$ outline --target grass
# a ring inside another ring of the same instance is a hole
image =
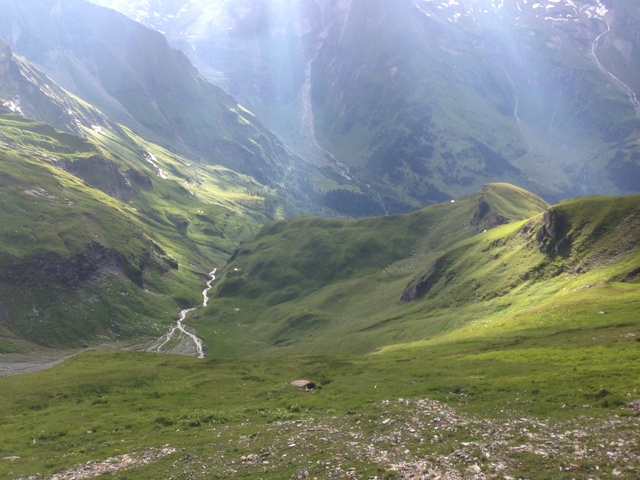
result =
[[[639,386],[633,367],[639,359],[636,339],[617,335],[628,328],[607,330],[608,339],[595,343],[569,332],[553,335],[511,337],[497,333],[489,339],[473,335],[367,355],[298,356],[285,355],[266,361],[245,359],[224,360],[212,358],[202,361],[184,357],[107,351],[88,352],[69,359],[49,371],[0,380],[1,431],[5,440],[0,448],[1,457],[20,457],[12,462],[0,461],[0,475],[8,478],[56,472],[81,463],[170,444],[178,453],[149,466],[120,474],[120,478],[146,478],[171,472],[188,477],[188,462],[184,462],[185,452],[212,468],[231,468],[230,460],[234,458],[242,469],[241,456],[270,450],[286,440],[288,425],[299,422],[319,424],[345,433],[338,444],[323,448],[348,455],[351,449],[349,432],[363,429],[366,436],[382,432],[381,419],[391,417],[406,423],[408,414],[394,400],[428,398],[454,405],[457,414],[482,419],[530,418],[558,425],[583,416],[581,428],[611,417],[612,413],[624,414],[620,407],[636,397]],[[471,434],[464,427],[452,432],[440,432],[447,440],[446,445],[413,445],[416,454],[451,454]],[[301,465],[280,464],[277,474],[251,468],[243,474],[252,477],[280,478],[294,474]],[[313,394],[299,392],[287,383],[296,378],[310,378],[322,387]],[[351,457],[350,466],[375,475],[375,465],[368,465],[366,458]],[[543,474],[549,466],[533,458],[526,463],[528,475]],[[322,450],[309,449],[300,459],[305,464],[327,459]],[[222,479],[232,475],[221,469],[216,472]],[[367,419],[379,419],[367,426]]]
[[[125,129],[87,134],[91,139],[83,139],[15,115],[1,113],[0,124],[2,165],[0,179],[0,262],[3,268],[1,287],[8,328],[25,340],[48,346],[71,347],[106,339],[121,340],[159,333],[177,317],[178,309],[201,303],[200,290],[207,272],[224,262],[240,240],[253,234],[269,214],[260,204],[268,192],[253,180],[224,169],[199,166],[141,139]],[[12,335],[6,335],[0,348],[5,353],[25,346]],[[144,157],[143,150],[154,153],[158,166],[170,174],[162,179]],[[190,180],[190,191],[183,186]],[[246,193],[251,186],[256,194]]]
[[[540,212],[545,204],[540,199],[513,187],[498,184],[486,188],[482,193],[432,207],[410,214],[352,221],[299,217],[266,225],[253,241],[241,244],[217,283],[216,298],[210,309],[196,314],[192,323],[214,351],[232,355],[235,347],[242,353],[277,346],[276,351],[286,350],[301,353],[310,348],[316,353],[331,351],[370,351],[383,344],[406,341],[418,333],[401,321],[414,306],[404,306],[397,304],[409,281],[446,250],[445,244],[452,244],[490,227],[491,219],[498,215],[525,218],[533,212]],[[380,334],[377,324],[390,326],[390,339]],[[522,211],[508,210],[503,205],[510,199]],[[441,324],[426,328],[437,332]],[[356,343],[349,340],[358,336]]]
[[[209,308],[197,310],[188,320],[209,347],[207,359],[116,351],[90,351],[76,356],[45,372],[0,379],[0,435],[7,439],[0,447],[0,477],[16,478],[48,474],[125,454],[137,457],[170,449],[149,463],[116,473],[116,478],[286,478],[305,468],[318,477],[354,469],[361,475],[396,477],[400,463],[425,461],[464,473],[472,460],[487,470],[498,457],[510,474],[538,478],[564,478],[619,468],[618,461],[597,445],[633,445],[637,424],[625,406],[640,396],[637,374],[640,288],[633,273],[638,267],[638,198],[590,198],[567,201],[539,214],[546,205],[527,193],[504,185],[491,185],[479,194],[407,215],[351,221],[302,217],[267,224],[255,238],[239,246]],[[399,302],[403,290],[430,277],[431,289],[411,302]],[[584,432],[579,448],[592,449],[592,455],[577,458],[563,449],[574,448],[576,440],[565,440],[566,432]],[[167,224],[182,221],[177,212],[153,220],[166,228],[166,239],[181,235]],[[310,379],[321,387],[311,394],[287,385],[298,378]],[[490,430],[503,442],[500,452],[487,450],[481,433]],[[534,453],[551,438],[561,446],[544,458]],[[187,302],[191,295],[188,285],[172,294],[175,303]],[[511,216],[512,223],[490,229],[496,215]],[[626,468],[631,472],[638,463],[638,455],[628,450]],[[444,427],[438,418],[450,419]]]
[[[145,97],[128,93],[121,98],[141,123],[163,135],[180,123],[182,136],[196,151],[208,152],[216,140],[225,140],[210,160],[229,164],[239,153],[238,168],[253,173],[255,160],[275,178],[271,188],[221,166],[196,164],[125,129],[86,130],[87,140],[11,115],[1,114],[0,256],[0,353],[29,350],[14,332],[40,344],[65,346],[100,340],[129,342],[143,335],[159,335],[181,308],[199,303],[204,273],[234,253],[210,307],[196,312],[188,319],[209,346],[208,360],[130,352],[86,351],[48,371],[0,380],[0,478],[39,477],[116,456],[172,449],[168,455],[114,475],[118,478],[289,478],[307,468],[311,476],[396,476],[397,461],[446,459],[460,475],[474,462],[487,471],[498,444],[505,447],[505,472],[517,477],[546,478],[606,477],[622,467],[629,476],[638,471],[637,422],[624,406],[638,397],[640,269],[638,197],[573,199],[551,208],[534,195],[504,184],[489,184],[481,193],[405,215],[350,221],[304,216],[267,224],[255,238],[258,225],[291,211],[290,200],[310,201],[301,187],[282,200],[280,181],[299,180],[280,163],[251,115],[220,95],[216,105],[199,103],[194,114],[183,118],[177,98],[160,94],[161,121]],[[502,76],[486,80],[499,87],[463,95],[473,64],[484,61],[464,34],[419,52],[419,63],[405,59],[409,36],[425,35],[417,22],[407,29],[377,32],[375,45],[347,52],[353,59],[366,59],[368,85],[355,85],[350,103],[327,103],[318,114],[318,125],[341,158],[351,158],[356,168],[373,167],[369,180],[396,212],[460,192],[493,176],[507,161],[498,151],[516,158],[527,149],[513,122],[513,89]],[[571,165],[594,145],[585,143],[568,158],[535,172],[546,178],[537,186],[550,193],[562,190],[571,176]],[[83,256],[95,242],[107,249],[94,276],[78,283],[71,265],[90,268],[97,257]],[[546,123],[532,95],[522,99],[522,117],[531,129]],[[623,97],[619,93],[579,110],[583,122]],[[312,183],[321,194],[344,185],[316,171]],[[541,158],[558,158],[557,149],[538,143],[547,131],[530,133]],[[347,37],[365,35],[371,16],[349,15],[358,28],[345,30]],[[391,61],[399,70],[394,90],[379,94]],[[295,390],[287,382],[306,377],[321,387],[312,393]],[[198,99],[199,79],[190,78],[181,100]],[[149,73],[167,86],[173,79],[153,61]],[[455,76],[434,77],[430,66],[442,61]],[[538,455],[551,437],[560,444],[560,454]],[[327,77],[349,84],[349,72],[336,62],[341,71]],[[417,97],[429,89],[439,102],[429,106]],[[313,69],[330,71],[322,51]],[[397,92],[417,91],[415,98],[399,103]],[[334,85],[314,84],[316,100]],[[432,399],[433,415],[423,415],[424,398]],[[632,449],[618,458],[613,454],[620,442]],[[597,93],[598,85],[586,82],[582,93]],[[250,136],[226,128],[231,125],[251,130]],[[408,83],[405,70],[425,84]],[[434,58],[440,49],[458,54]],[[601,170],[613,150],[595,165]],[[387,12],[401,17],[404,6]],[[521,168],[533,173],[530,158]],[[105,74],[105,86],[118,79]],[[125,79],[138,91],[134,76]],[[570,106],[558,110],[567,117]]]
[[[614,322],[614,317],[597,313],[608,310],[603,292],[627,291],[631,301],[637,293],[629,277],[638,267],[637,232],[637,197],[586,198],[563,202],[550,210],[548,221],[540,215],[492,229],[490,221],[500,215],[518,216],[513,206],[520,200],[521,218],[543,207],[521,193],[501,185],[489,186],[483,193],[407,215],[355,221],[327,220],[301,217],[265,226],[254,241],[243,244],[235,254],[217,285],[215,301],[191,320],[212,351],[221,356],[254,355],[279,355],[283,353],[366,353],[381,347],[435,338],[506,323],[511,330],[519,317],[530,328],[537,324],[536,309],[544,305],[570,305],[594,298],[592,316],[605,322]],[[629,316],[632,311],[620,307],[623,295],[611,294],[611,304]],[[546,221],[556,237],[540,238]]]

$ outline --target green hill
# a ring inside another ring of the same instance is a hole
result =
[[[457,242],[500,224],[524,219],[543,211],[547,203],[528,192],[506,184],[489,184],[483,191],[456,201],[429,207],[410,214],[355,220],[324,219],[304,216],[267,224],[253,240],[242,244],[235,252],[225,270],[225,278],[217,284],[216,300],[211,308],[211,322],[204,312],[196,328],[211,345],[212,350],[222,355],[272,348],[301,352],[369,351],[378,346],[402,340],[408,333],[393,333],[388,337],[380,336],[373,326],[399,324],[407,309],[398,304],[404,288],[423,265],[428,264]]]
[[[129,133],[129,144],[105,131],[93,134],[100,144],[62,132],[17,115],[0,112],[0,196],[2,200],[0,246],[0,285],[2,338],[0,352],[26,348],[24,341],[51,347],[68,347],[101,341],[128,340],[160,334],[177,316],[177,308],[201,303],[200,290],[205,281],[205,273],[228,258],[240,239],[249,237],[271,214],[263,199],[248,193],[249,188],[264,195],[269,192],[252,179],[221,168],[200,168]]]
[[[405,215],[349,221],[300,217],[266,224],[254,240],[245,241],[232,256],[210,307],[195,312],[195,324],[209,346],[207,359],[128,352],[98,351],[81,353],[48,371],[0,379],[0,458],[0,476],[8,478],[115,471],[115,478],[287,478],[299,476],[337,477],[355,474],[400,479],[424,471],[461,478],[478,473],[519,478],[633,477],[640,466],[636,444],[640,419],[626,406],[637,399],[640,323],[637,313],[640,300],[639,197],[588,197],[569,200],[550,207],[529,193],[505,184],[490,185],[474,195]],[[288,383],[303,377],[318,385],[312,393],[294,388]],[[135,234],[137,225],[117,224]],[[285,297],[290,287],[298,290],[295,298]]]
[[[639,261],[637,248],[639,197],[586,197],[563,202],[550,208],[534,196],[507,184],[489,185],[478,194],[404,215],[352,221],[330,220],[302,217],[266,225],[254,240],[242,244],[225,269],[225,278],[217,285],[216,298],[209,310],[201,312],[195,324],[215,355],[276,354],[286,352],[308,353],[369,352],[380,347],[462,333],[478,325],[506,323],[506,330],[514,326],[505,319],[528,318],[538,305],[557,304],[560,312],[584,296],[583,289],[602,290],[603,301],[615,304],[633,291]],[[624,324],[624,320],[597,313],[609,309],[604,305],[585,317],[599,324]],[[621,306],[621,316],[632,311]]]

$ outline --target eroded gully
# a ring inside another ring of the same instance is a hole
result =
[[[603,19],[605,22],[607,29],[602,33],[596,37],[592,43],[591,50],[591,54],[599,70],[606,75],[610,77],[619,88],[625,92],[636,111],[636,114],[640,116],[640,102],[635,92],[624,82],[605,67],[601,63],[596,55],[596,51],[599,45],[601,38],[610,33],[611,29],[609,22]]]

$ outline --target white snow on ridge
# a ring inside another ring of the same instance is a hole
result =
[[[535,11],[539,12],[536,16],[541,19],[554,22],[578,21],[582,18],[593,19],[603,18],[609,12],[601,0],[595,0],[580,2],[576,0],[536,0],[531,3],[527,0],[516,0],[513,4],[516,15]],[[500,13],[511,4],[503,0],[415,0],[416,5],[422,13],[430,17],[434,15],[441,16],[446,15],[448,20],[452,22],[459,20],[462,16],[473,17],[477,15],[489,16]],[[515,17],[516,22],[522,19]]]
[[[20,106],[19,105],[19,100],[14,101],[7,101],[3,102],[2,106],[7,109],[13,113],[17,113],[18,114],[23,115],[23,113]]]

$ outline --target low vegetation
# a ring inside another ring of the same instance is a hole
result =
[[[366,59],[369,71],[343,68],[320,48],[309,71],[332,74],[310,87],[320,140],[342,158],[358,159],[340,174],[303,164],[249,112],[207,82],[165,41],[116,15],[116,27],[148,42],[130,50],[126,35],[104,36],[86,4],[78,4],[75,18],[93,33],[89,43],[67,34],[63,50],[96,64],[100,79],[85,79],[115,96],[101,101],[106,109],[126,108],[129,126],[115,124],[96,109],[64,92],[25,60],[14,58],[4,43],[7,98],[38,90],[30,101],[35,111],[45,108],[67,133],[15,114],[0,112],[0,374],[29,370],[24,358],[49,364],[53,349],[75,349],[51,370],[0,378],[0,477],[9,479],[148,478],[397,478],[634,478],[640,470],[638,366],[640,359],[640,196],[569,199],[552,207],[533,194],[504,183],[486,184],[478,193],[454,200],[449,197],[497,177],[534,183],[533,155],[556,160],[562,154],[544,139],[551,119],[534,118],[536,90],[521,95],[506,69],[497,90],[460,96],[467,82],[479,83],[456,65],[466,57],[469,67],[484,61],[464,34],[451,45],[438,41],[414,58],[428,59],[440,50],[457,52],[442,73],[422,72],[426,63],[390,53],[383,62],[369,47],[343,53]],[[614,125],[628,126],[576,149],[562,162],[549,162],[547,192],[559,196],[580,175],[580,185],[611,165],[605,185],[634,186],[620,172],[632,161],[637,119],[629,104]],[[188,352],[187,338],[162,337],[182,309],[202,304],[204,285],[213,267],[219,267],[209,303],[191,312],[185,322],[206,343],[206,359],[143,352],[145,343]],[[608,100],[593,101],[566,131],[599,132],[606,118],[593,113],[626,99],[620,91]],[[410,45],[410,37],[426,33],[419,23],[410,28],[377,29],[376,44]],[[50,39],[67,26],[46,23],[64,14],[34,16],[21,35]],[[445,202],[406,214],[349,220],[292,215],[299,210],[357,215],[403,212],[436,201]],[[340,35],[359,37],[374,26],[357,6]],[[433,108],[418,98],[399,101],[399,92],[425,90],[447,92]],[[316,100],[334,89],[333,81],[357,87],[360,76],[369,83],[321,104]],[[398,83],[385,96],[372,95],[390,72]],[[588,170],[576,169],[590,151],[604,151]],[[401,20],[415,5],[379,9]],[[466,112],[491,112],[490,118],[470,126]],[[557,97],[576,97],[573,82],[565,82]],[[417,90],[406,74],[412,70],[425,82]],[[574,116],[553,107],[555,122]],[[91,44],[114,54],[93,57]],[[24,7],[7,3],[16,15]],[[580,91],[598,93],[597,85]],[[5,108],[21,109],[13,100]]]
[[[45,372],[3,379],[0,400],[2,443],[0,447],[0,477],[23,478],[85,468],[88,461],[96,468],[107,459],[158,454],[151,463],[133,462],[119,471],[115,478],[289,478],[306,470],[311,478],[347,478],[354,471],[357,477],[410,478],[405,472],[435,470],[461,478],[472,465],[486,473],[534,478],[573,478],[577,475],[607,477],[615,470],[628,477],[640,466],[636,435],[638,422],[626,405],[640,396],[634,366],[640,360],[635,336],[639,325],[593,325],[532,337],[504,327],[488,339],[475,334],[392,349],[370,355],[295,356],[285,355],[267,361],[243,359],[227,360],[211,358],[201,361],[186,357],[107,351],[83,353]],[[314,392],[299,391],[288,383],[299,378],[311,379],[319,385]]]
[[[267,224],[253,240],[243,243],[232,256],[209,308],[198,309],[189,320],[209,347],[206,359],[107,350],[83,352],[46,371],[0,380],[0,435],[7,439],[0,447],[0,476],[7,478],[73,478],[81,473],[91,478],[111,471],[118,478],[412,478],[425,474],[483,478],[631,477],[640,467],[636,412],[640,386],[634,367],[640,359],[639,281],[639,205],[637,197],[575,199],[550,207],[526,192],[499,183],[488,186],[478,194],[407,215],[350,221],[300,217]],[[318,385],[314,391],[297,390],[288,383],[305,378]]]
[[[123,130],[121,138],[108,131],[88,133],[89,139],[80,138],[13,114],[0,113],[0,200],[4,206],[0,210],[0,252],[2,309],[0,329],[0,352],[30,349],[35,345],[54,347],[75,347],[103,341],[126,341],[163,332],[167,324],[176,320],[179,309],[199,304],[202,298],[199,292],[208,272],[227,258],[241,239],[250,237],[271,214],[263,202],[269,191],[251,179],[222,168],[193,165],[184,159]]]

